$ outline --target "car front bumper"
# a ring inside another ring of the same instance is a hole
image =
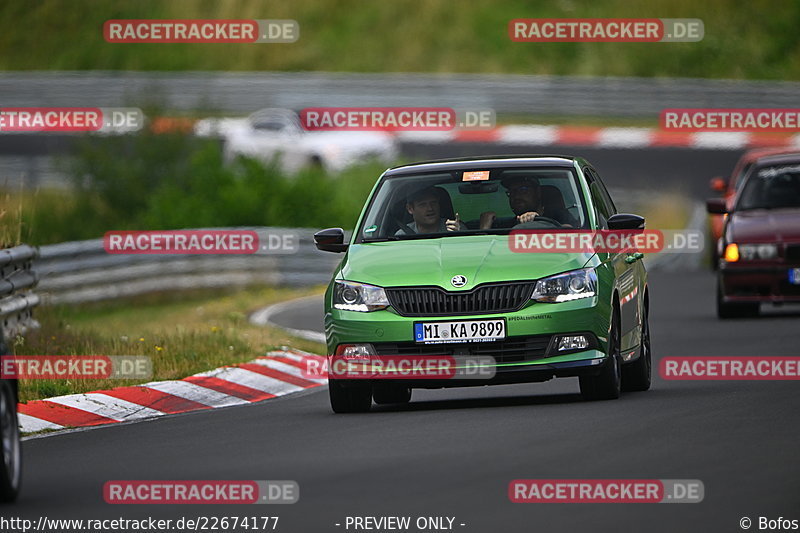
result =
[[[722,262],[719,273],[723,301],[727,303],[743,302],[784,303],[800,303],[800,284],[791,284],[789,277],[789,270],[793,268],[800,268],[800,265],[743,265],[738,263],[734,264]]]
[[[340,344],[370,344],[377,357],[387,356],[432,357],[447,355],[490,357],[494,360],[494,374],[491,378],[451,379],[440,380],[424,379],[380,380],[401,383],[406,386],[432,388],[544,381],[552,378],[596,374],[606,359],[606,351],[610,306],[603,306],[596,297],[560,303],[532,303],[518,311],[509,313],[462,316],[402,317],[392,309],[364,313],[327,308],[325,323],[329,354],[334,354]],[[506,338],[501,341],[489,342],[426,344],[414,342],[414,323],[466,320],[488,320],[502,318],[506,321]],[[553,340],[554,335],[573,334],[585,334],[590,340],[589,348],[560,354]]]

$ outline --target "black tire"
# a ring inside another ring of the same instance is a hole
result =
[[[21,483],[21,470],[22,460],[18,421],[16,405],[17,397],[10,381],[0,380],[0,435],[2,458],[0,462],[0,502],[13,502],[18,495]]]
[[[374,402],[381,405],[388,404],[406,404],[410,402],[412,393],[412,389],[398,385],[390,384],[378,384],[373,387],[372,394]]]
[[[331,408],[336,413],[352,413],[367,412],[370,410],[372,401],[372,389],[369,383],[354,383],[351,381],[343,383],[343,380],[329,379],[328,385]]]
[[[719,256],[717,250],[717,243],[715,239],[714,240],[710,231],[709,232],[706,242],[711,243],[709,247],[709,257],[710,267],[712,271],[717,271],[719,264]]]
[[[612,322],[609,333],[608,346],[608,359],[603,365],[599,374],[579,377],[580,389],[583,398],[590,401],[603,400],[610,400],[619,398],[621,391],[621,365],[620,342],[620,321],[618,313],[615,309],[612,315]]]
[[[652,363],[651,347],[649,323],[649,311],[646,304],[643,311],[642,325],[641,346],[641,351],[639,357],[633,362],[622,366],[622,390],[626,392],[633,391],[648,391],[651,385]]]
[[[721,282],[718,281],[717,288],[717,316],[721,319],[752,317],[758,317],[760,310],[758,303],[728,303],[724,302],[723,297]]]

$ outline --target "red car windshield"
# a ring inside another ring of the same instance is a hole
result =
[[[800,208],[800,164],[764,167],[751,174],[744,184],[735,210],[771,209],[786,208]]]

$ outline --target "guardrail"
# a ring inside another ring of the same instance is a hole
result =
[[[30,291],[36,286],[38,279],[36,274],[32,269],[32,263],[38,255],[37,249],[28,245],[21,245],[11,248],[0,250],[0,295],[0,320],[2,320],[3,338],[8,339],[18,335],[24,334],[27,330],[36,328],[40,325],[32,318],[32,309],[40,303],[40,296]]]
[[[161,73],[157,72],[35,71],[0,73],[0,91],[5,106],[65,106],[120,107],[130,105],[131,95],[156,93],[163,97],[165,108],[188,111],[208,108],[245,115],[264,107],[300,108],[318,106],[439,106],[494,109],[498,113],[523,113],[571,116],[657,117],[664,107],[795,107],[800,86],[799,82],[722,80],[703,79],[470,74],[360,73],[304,72],[299,73],[273,72],[246,73],[214,72]]]
[[[327,283],[341,256],[317,251],[313,244],[314,229],[303,229],[263,227],[214,228],[214,229],[251,230],[263,235],[291,233],[297,236],[298,247],[296,252],[291,254],[265,253],[235,255],[174,255],[170,254],[134,255],[108,254],[104,248],[102,239],[68,242],[40,247],[40,255],[33,267],[40,279],[37,291],[45,304],[75,303],[97,301],[158,291],[175,289],[239,287],[255,284],[306,286]]]

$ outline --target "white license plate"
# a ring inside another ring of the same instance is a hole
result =
[[[493,319],[491,320],[470,320],[446,322],[418,322],[414,324],[414,336],[416,342],[429,344],[436,343],[465,342],[484,342],[504,339],[506,335],[506,325],[504,319]]]
[[[800,268],[790,268],[789,271],[788,276],[789,274],[789,280],[790,284],[800,285]]]

